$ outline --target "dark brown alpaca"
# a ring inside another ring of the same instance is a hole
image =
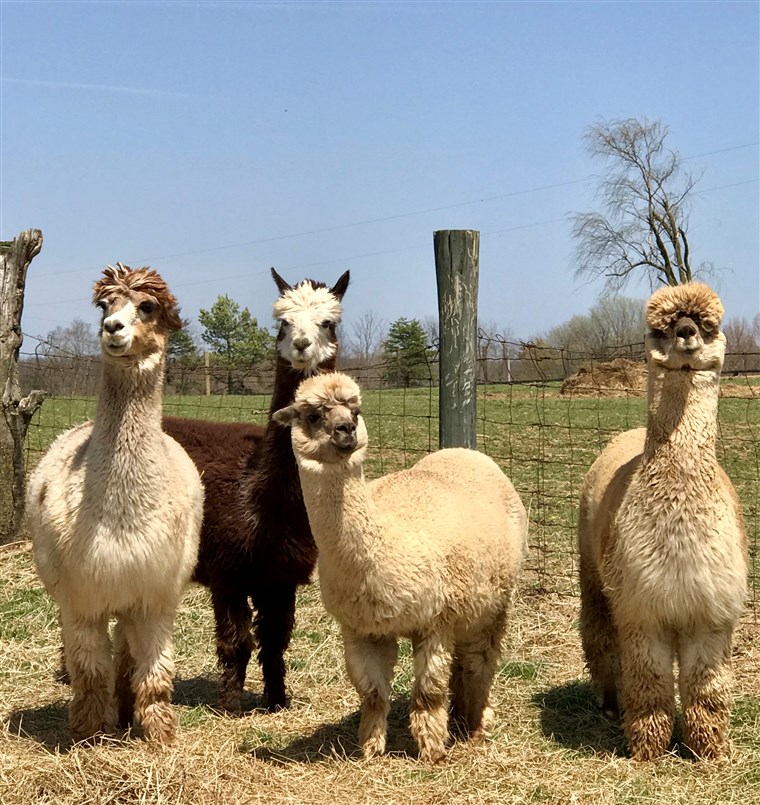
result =
[[[254,645],[258,644],[258,660],[261,665],[267,706],[271,711],[286,706],[284,653],[289,644],[294,624],[296,587],[308,583],[317,555],[305,508],[289,432],[272,421],[271,413],[291,403],[298,385],[306,376],[334,370],[337,351],[336,326],[341,316],[341,301],[350,280],[347,270],[332,287],[307,279],[292,287],[271,269],[280,294],[274,306],[274,316],[279,322],[275,386],[270,408],[270,420],[262,436],[253,425],[248,431],[222,423],[210,423],[165,416],[163,429],[184,446],[202,474],[206,495],[199,559],[193,578],[210,588],[216,623],[217,654],[221,668],[220,703],[228,711],[239,712],[246,671]]]

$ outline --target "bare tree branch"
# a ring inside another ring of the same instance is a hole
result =
[[[659,121],[627,119],[600,123],[589,127],[585,135],[587,149],[591,155],[605,160],[606,168],[599,180],[598,195],[602,212],[577,213],[573,217],[573,234],[576,241],[576,275],[603,279],[605,293],[617,293],[635,276],[646,276],[652,286],[661,283],[676,285],[692,280],[697,273],[707,273],[713,264],[704,261],[696,272],[692,270],[687,232],[689,203],[692,191],[698,180],[684,169],[680,155],[664,146],[669,129]]]

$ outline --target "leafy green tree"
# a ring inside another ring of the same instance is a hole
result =
[[[387,336],[382,345],[384,359],[386,366],[385,377],[388,382],[406,387],[412,386],[430,377],[428,365],[429,356],[427,336],[419,320],[415,319],[409,320],[402,317],[393,322],[389,328]]]
[[[182,319],[182,328],[179,330],[173,330],[169,332],[168,347],[168,358],[175,361],[194,362],[198,357],[198,348],[190,330],[191,324],[190,319]]]
[[[232,394],[240,391],[243,377],[250,373],[255,365],[271,355],[273,343],[273,338],[265,328],[259,327],[256,319],[252,317],[247,307],[241,309],[238,303],[226,295],[220,295],[209,310],[201,309],[199,313],[199,320],[204,329],[201,335],[202,340],[209,346],[213,357],[212,366],[226,378],[227,392]]]
[[[169,332],[166,369],[166,381],[168,385],[178,388],[182,394],[187,392],[186,386],[188,379],[193,373],[199,362],[199,350],[191,330],[192,326],[189,319],[182,319],[182,329]]]

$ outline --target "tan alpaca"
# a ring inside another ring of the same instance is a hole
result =
[[[95,420],[66,431],[54,442],[32,475],[27,490],[27,514],[38,572],[60,609],[64,648],[73,694],[70,710],[70,728],[76,741],[113,730],[118,717],[123,725],[137,716],[148,738],[167,743],[174,737],[176,718],[171,706],[173,666],[171,638],[177,608],[196,561],[204,495],[197,470],[183,449],[160,429],[165,354],[170,331],[181,327],[176,301],[159,275],[148,269],[131,270],[119,264],[105,269],[94,290],[94,302],[103,310],[99,335],[102,349],[102,383]],[[111,616],[116,617],[114,659],[107,626]]]
[[[745,602],[747,566],[746,539],[739,502],[731,482],[716,461],[715,447],[720,373],[725,353],[725,337],[720,330],[723,308],[718,297],[703,283],[658,289],[647,303],[648,427],[623,433],[611,442],[590,468],[581,494],[579,526],[582,640],[593,686],[605,711],[616,711],[621,696],[626,734],[632,758],[648,761],[664,753],[670,741],[675,710],[673,662],[678,658],[685,745],[699,758],[712,759],[725,755],[731,698],[730,641]]]
[[[309,520],[318,550],[319,576],[323,603],[342,625],[347,671],[363,702],[359,738],[365,757],[384,751],[391,684],[399,635],[413,639],[415,681],[411,706],[411,730],[424,760],[437,761],[444,757],[447,728],[446,693],[450,687],[452,724],[466,736],[482,740],[493,717],[488,697],[499,657],[509,607],[525,548],[527,521],[525,510],[511,483],[491,459],[473,450],[445,449],[427,456],[410,469],[366,483],[362,472],[368,436],[360,412],[360,388],[347,376],[336,372],[302,381],[292,405],[273,414],[276,421],[292,426],[292,440]]]

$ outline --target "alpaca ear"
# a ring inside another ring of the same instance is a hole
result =
[[[285,281],[276,271],[274,267],[271,268],[271,273],[281,295],[282,295],[287,291],[292,290],[292,286]]]
[[[350,277],[350,272],[348,269],[337,281],[331,290],[331,293],[339,300],[341,300],[348,286]]]
[[[294,404],[276,411],[272,414],[272,419],[276,422],[284,427],[288,427],[292,425],[293,420],[298,417],[298,411]]]

